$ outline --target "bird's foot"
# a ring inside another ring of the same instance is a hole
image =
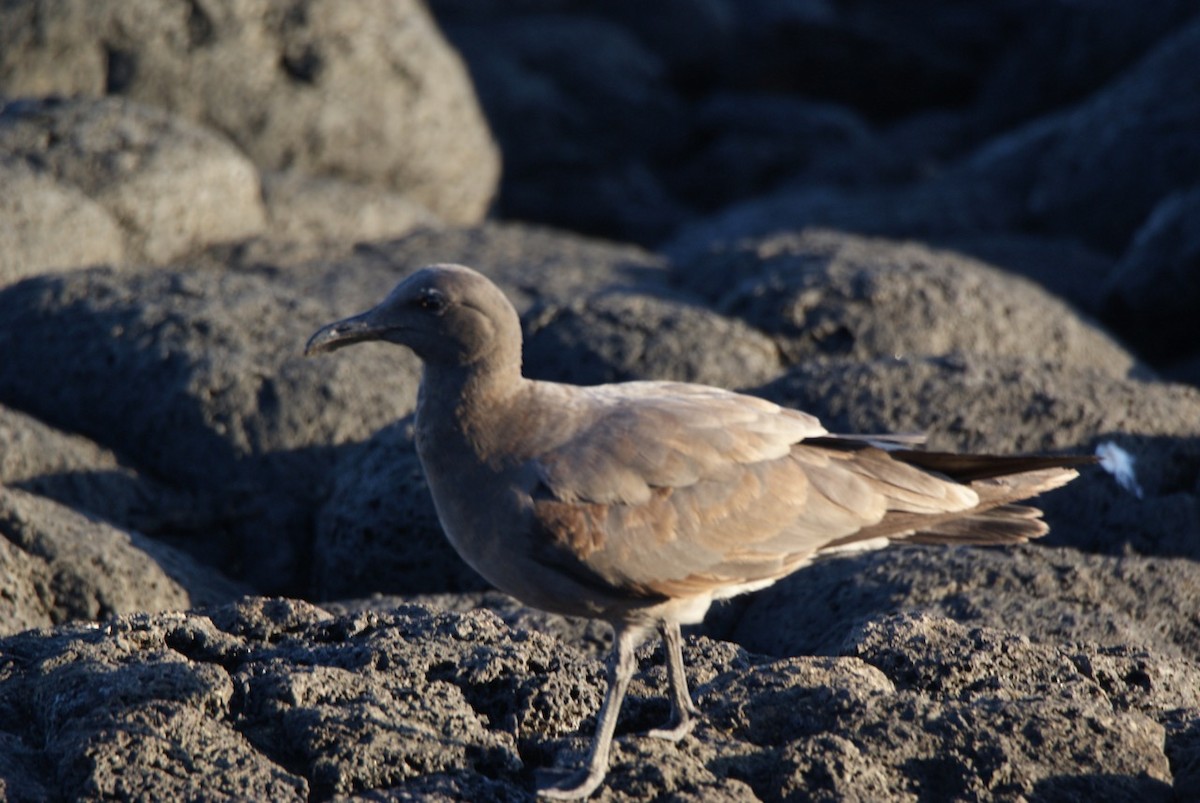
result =
[[[554,768],[544,768],[536,771],[536,790],[539,798],[563,800],[580,800],[588,797],[603,783],[606,773],[602,770],[595,770],[588,768],[573,770]]]
[[[690,716],[679,718],[673,718],[662,726],[646,732],[646,736],[662,739],[673,742],[679,742],[694,729],[698,720]]]

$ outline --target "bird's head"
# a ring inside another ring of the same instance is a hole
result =
[[[520,325],[517,313],[503,293],[488,279],[472,269],[457,265],[441,264],[423,268],[406,278],[378,305],[362,313],[324,326],[309,339],[304,352],[309,356],[334,350],[358,342],[381,340],[407,346],[427,365],[468,366],[489,361],[510,359],[515,348],[518,363],[520,351]]]

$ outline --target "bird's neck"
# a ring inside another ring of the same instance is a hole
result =
[[[504,431],[505,427],[496,425],[505,419],[527,381],[521,375],[520,364],[520,360],[464,366],[425,365],[418,402],[416,423],[419,437],[430,447],[447,446],[456,441],[455,447],[467,446],[483,459],[500,445],[489,441]]]

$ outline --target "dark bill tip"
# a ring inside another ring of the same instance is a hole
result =
[[[320,329],[309,338],[304,350],[304,356],[310,356],[325,353],[359,342],[376,339],[380,336],[380,331],[364,314],[330,324]]]

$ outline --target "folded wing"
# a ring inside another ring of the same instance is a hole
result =
[[[636,383],[590,389],[579,403],[592,408],[577,417],[587,423],[534,461],[539,484],[532,493],[535,524],[545,532],[546,561],[587,573],[590,581],[650,597],[695,594],[722,596],[786,575],[822,550],[874,539],[918,538],[931,541],[993,542],[1019,540],[1045,532],[1035,509],[1007,504],[1066,481],[1074,472],[1021,463],[987,468],[988,458],[966,458],[905,450],[886,451],[865,442],[830,437],[814,417],[754,398],[715,389],[665,383]],[[1055,472],[1028,486],[988,475],[1032,469]],[[940,469],[960,470],[959,479]]]

